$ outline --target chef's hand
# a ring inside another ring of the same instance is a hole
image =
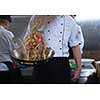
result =
[[[81,71],[81,69],[76,69],[72,77],[72,80],[75,80],[79,79]]]

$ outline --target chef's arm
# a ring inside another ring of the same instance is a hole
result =
[[[75,46],[72,48],[73,54],[76,64],[77,67],[75,72],[74,75],[73,79],[76,79],[80,77],[81,67],[81,56],[80,45],[76,45],[78,46]]]

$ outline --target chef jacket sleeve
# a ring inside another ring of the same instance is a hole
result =
[[[73,47],[78,45],[81,44],[80,37],[78,34],[78,28],[76,22],[73,21],[71,28],[71,32],[69,40],[70,47]]]

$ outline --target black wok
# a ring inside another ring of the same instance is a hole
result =
[[[48,62],[51,58],[52,60],[52,56],[53,57],[55,53],[54,50],[53,50],[50,48],[48,56],[48,59],[42,60],[33,61],[31,60],[24,60],[23,57],[24,59],[23,55],[24,55],[22,51],[24,51],[20,48],[13,50],[12,54],[11,55],[12,60],[17,64],[23,65],[32,66],[44,63]]]

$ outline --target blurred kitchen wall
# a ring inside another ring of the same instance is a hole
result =
[[[23,37],[25,34],[29,20],[31,16],[29,15],[19,15],[13,16],[12,14],[11,18],[12,16],[12,22],[10,30],[13,32],[16,38],[16,39],[20,38],[24,38]]]
[[[92,58],[96,60],[100,60],[100,19],[97,19],[93,20],[82,20],[78,22],[80,25],[82,29],[85,41],[84,49],[83,58]]]

